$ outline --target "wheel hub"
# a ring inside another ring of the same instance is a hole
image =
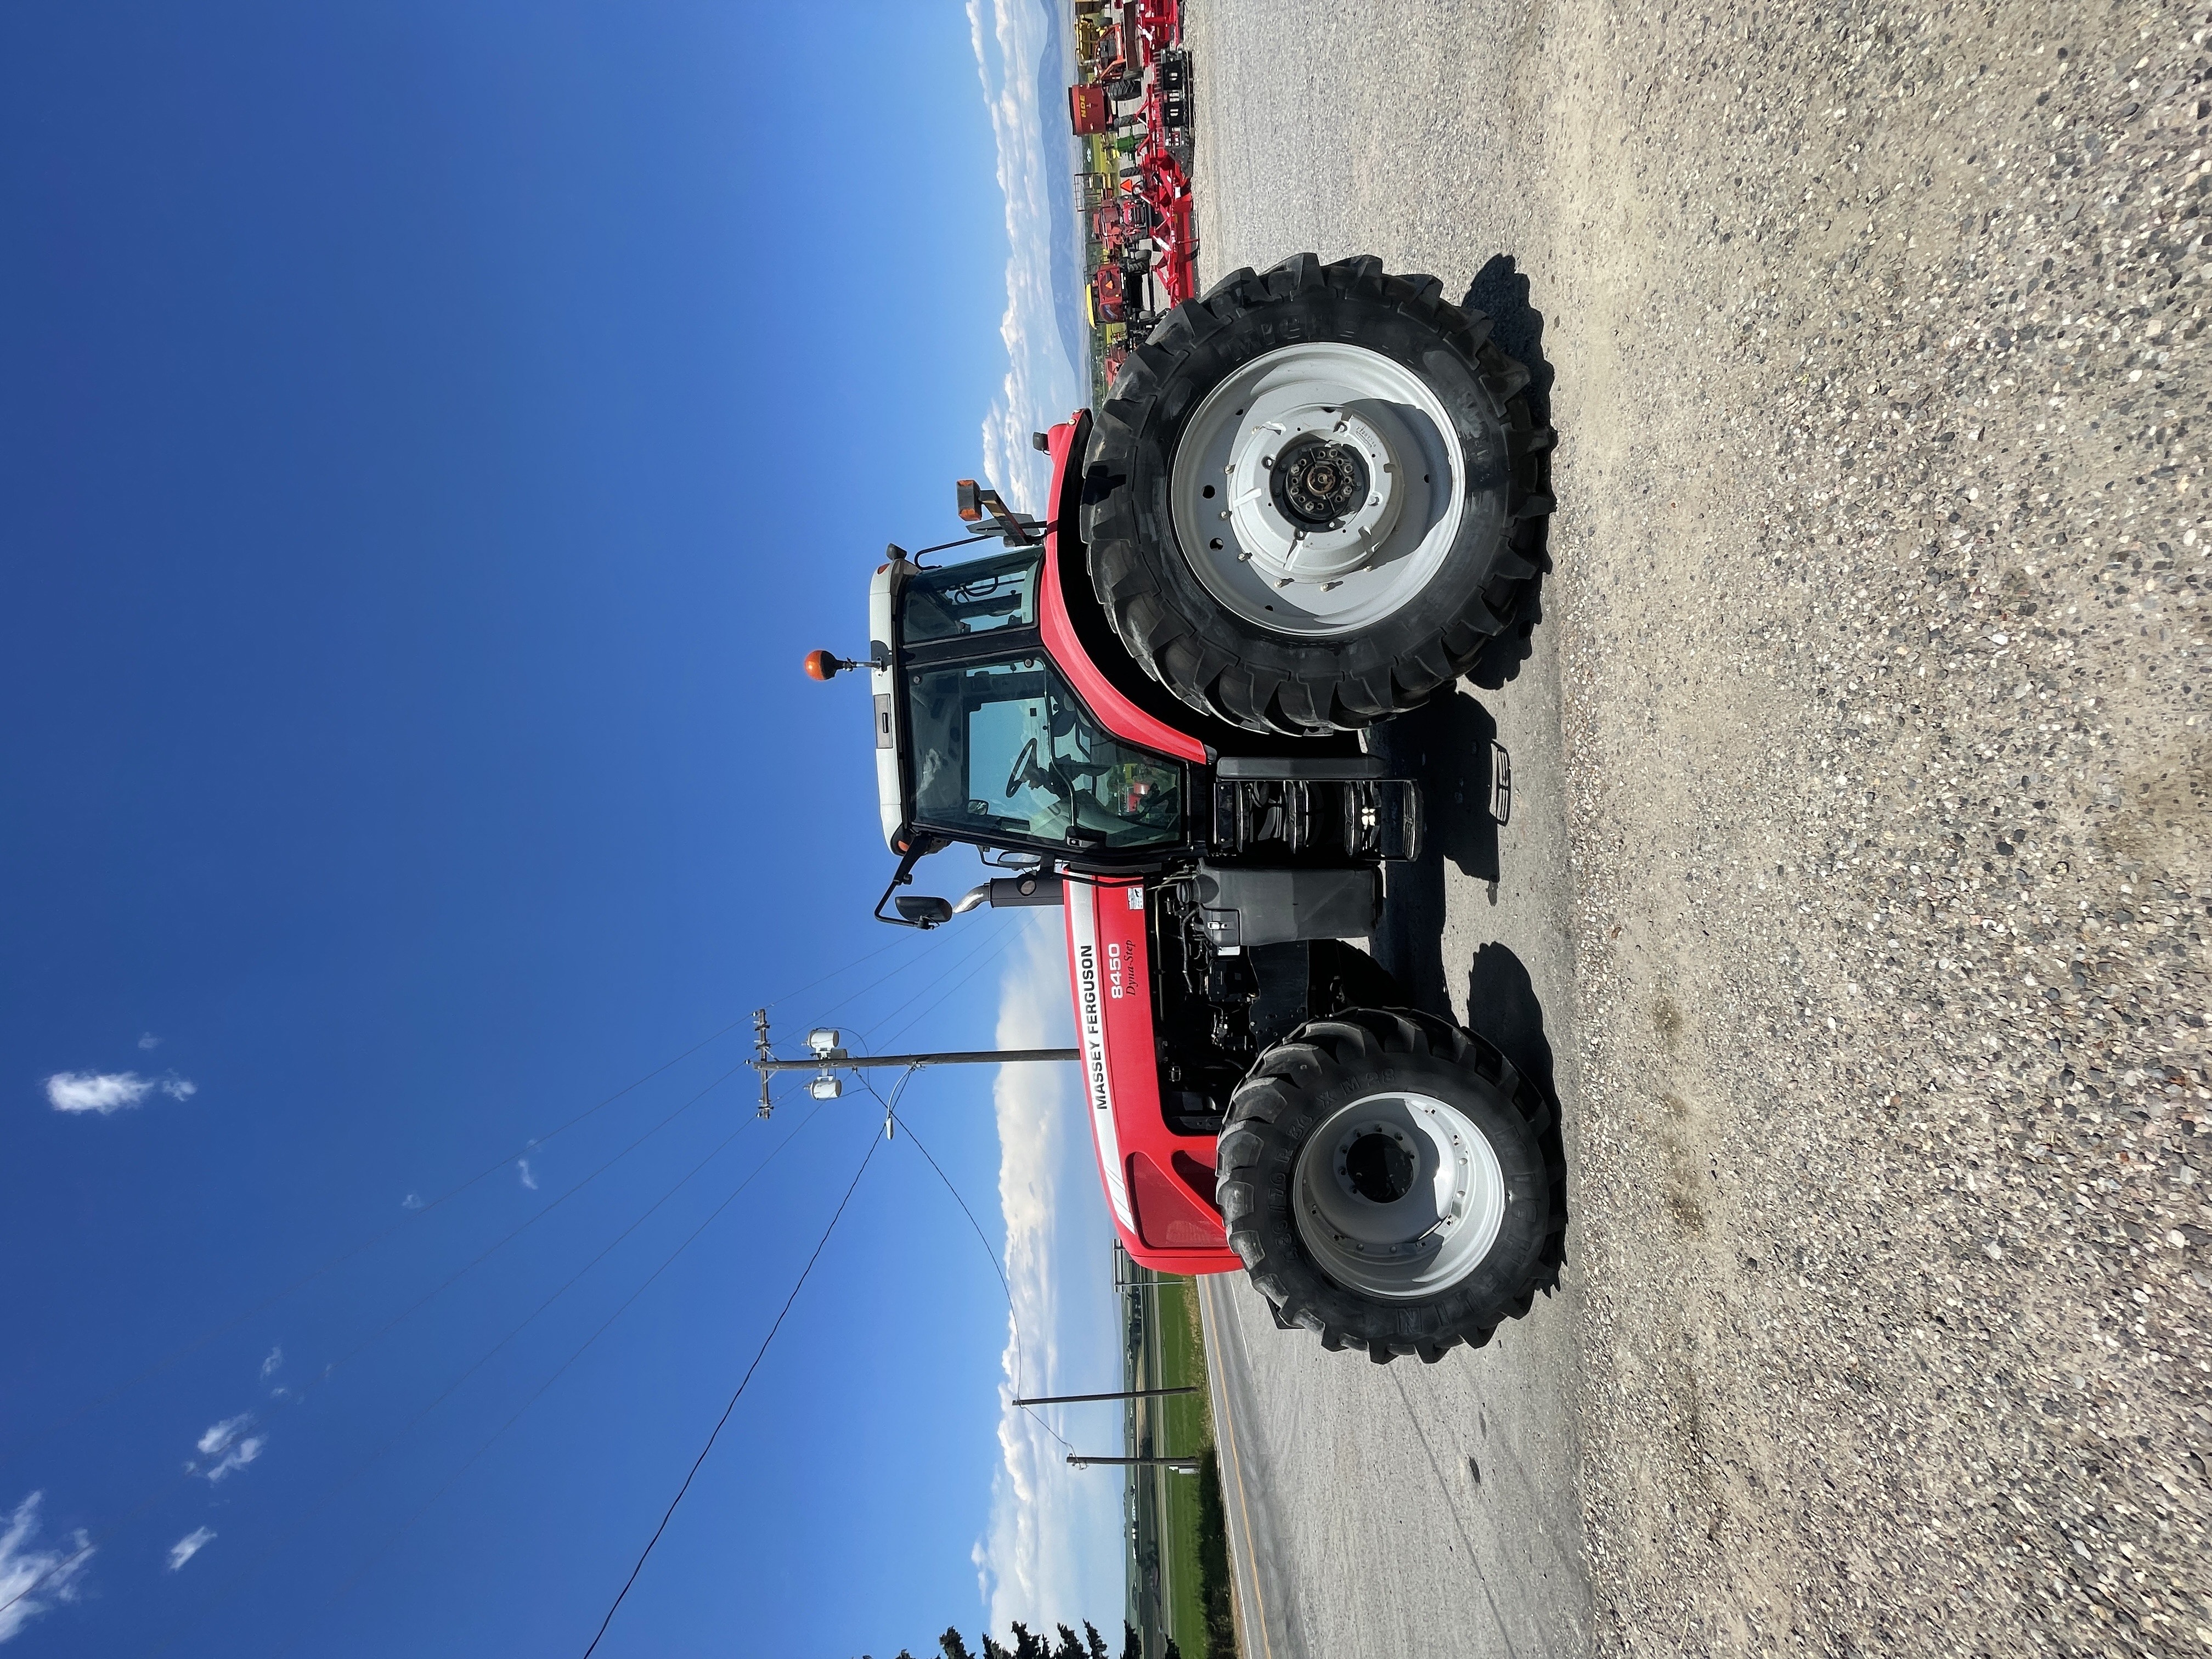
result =
[[[1293,1176],[1293,1217],[1302,1242],[1326,1275],[1351,1288],[1391,1300],[1435,1295],[1465,1278],[1489,1255],[1503,1224],[1508,1197],[1496,1152],[1472,1120],[1438,1099],[1411,1092],[1368,1096],[1338,1109],[1316,1127],[1299,1155]]]
[[[1285,410],[1241,432],[1226,469],[1231,480],[1231,523],[1254,569],[1280,589],[1298,583],[1333,583],[1368,566],[1398,519],[1401,501],[1395,459],[1382,428],[1389,417],[1376,412],[1364,416],[1339,406],[1316,406]]]
[[[1369,478],[1360,454],[1351,446],[1309,436],[1279,452],[1271,472],[1276,505],[1289,517],[1309,526],[1330,526],[1343,519],[1365,491]]]
[[[1389,1205],[1404,1197],[1412,1189],[1419,1157],[1411,1145],[1386,1127],[1379,1127],[1355,1137],[1342,1148],[1337,1172],[1342,1182],[1353,1195],[1378,1205]]]
[[[1199,402],[1175,442],[1169,499],[1178,546],[1198,579],[1226,608],[1256,625],[1293,636],[1330,639],[1358,632],[1412,603],[1433,579],[1460,532],[1468,462],[1449,414],[1421,375],[1391,357],[1366,348],[1330,340],[1283,347],[1240,365]]]

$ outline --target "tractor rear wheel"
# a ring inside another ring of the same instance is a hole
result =
[[[1537,423],[1522,393],[1529,373],[1490,343],[1488,319],[1444,301],[1435,277],[1387,276],[1372,257],[1324,264],[1307,253],[1259,275],[1242,269],[1168,314],[1129,361],[1095,423],[1085,471],[1085,536],[1094,587],[1120,640],[1146,671],[1196,709],[1251,730],[1301,735],[1358,729],[1419,705],[1470,669],[1490,639],[1516,624],[1547,560],[1552,430]]]
[[[1144,82],[1141,75],[1121,76],[1107,83],[1108,97],[1115,101],[1125,101],[1140,97],[1143,94]]]
[[[1265,1054],[1233,1096],[1218,1146],[1218,1194],[1231,1243],[1281,1323],[1314,1329],[1328,1349],[1360,1348],[1378,1363],[1407,1353],[1432,1363],[1461,1341],[1481,1347],[1501,1322],[1527,1314],[1536,1292],[1557,1285],[1566,1221],[1565,1160],[1557,1117],[1549,1102],[1490,1044],[1442,1020],[1407,1011],[1358,1010],[1310,1023]]]

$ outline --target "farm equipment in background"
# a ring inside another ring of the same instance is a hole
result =
[[[1069,88],[1071,122],[1073,132],[1079,137],[1103,134],[1111,131],[1114,118],[1106,88],[1095,82],[1083,82]]]
[[[1110,196],[1109,210],[1095,214],[1087,228],[1094,268],[1143,255],[1165,307],[1195,296],[1198,245],[1189,170],[1193,161],[1190,53],[1182,46],[1177,0],[1122,0],[1078,10],[1078,58],[1086,77],[1069,90],[1071,130],[1094,146],[1094,163],[1078,178],[1085,206],[1099,195]],[[1133,337],[1141,337],[1144,306],[1100,294],[1094,277],[1090,306],[1095,316],[1128,321]],[[1102,392],[1111,380],[1103,342],[1095,360]]]

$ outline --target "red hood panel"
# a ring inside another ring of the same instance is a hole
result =
[[[1086,1102],[1103,1181],[1121,1240],[1134,1261],[1159,1271],[1188,1273],[1232,1271],[1240,1267],[1211,1200],[1216,1145],[1211,1136],[1182,1136],[1169,1131],[1163,1115],[1152,1008],[1146,891],[1141,878],[1070,880],[1066,884],[1066,912],[1079,1042],[1082,1051]]]

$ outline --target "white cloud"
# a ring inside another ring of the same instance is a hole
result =
[[[527,1157],[516,1159],[520,1182],[522,1187],[532,1191],[538,1190],[539,1184],[532,1171]]]
[[[252,1419],[252,1413],[245,1413],[232,1419],[219,1421],[204,1431],[197,1443],[197,1449],[203,1455],[213,1455],[232,1444],[244,1429],[251,1425]]]
[[[1006,1227],[1006,1264],[1015,1309],[1003,1359],[1006,1382],[1001,1397],[1091,1387],[1120,1371],[1113,1304],[1106,1267],[1112,1234],[1099,1188],[1089,1127],[1066,1067],[1001,1067],[994,1090],[1001,1148],[1000,1197]],[[1005,1405],[999,1431],[1002,1455],[988,1533],[974,1550],[994,1630],[1019,1619],[1034,1628],[1086,1617],[1110,1629],[1123,1610],[1122,1483],[1109,1472],[1068,1469],[1064,1448],[1029,1413]],[[1003,980],[997,1042],[1002,1047],[1048,1046],[1070,1041],[1064,940],[1057,913],[1042,913],[1022,943]],[[1094,1407],[1058,1412],[1055,1428],[1095,1449],[1118,1449],[1120,1417]]]
[[[244,1432],[254,1425],[254,1415],[250,1413],[215,1423],[197,1441],[197,1449],[203,1457],[217,1457],[218,1461],[202,1470],[196,1463],[186,1463],[186,1472],[203,1474],[211,1483],[221,1481],[231,1473],[256,1461],[265,1444],[267,1437]]]
[[[167,1569],[173,1572],[178,1571],[217,1535],[211,1528],[203,1526],[171,1545]]]
[[[259,1376],[264,1381],[283,1365],[284,1357],[281,1345],[274,1346],[260,1365]]]
[[[150,1091],[158,1091],[180,1101],[197,1094],[197,1085],[181,1078],[149,1079],[131,1072],[111,1073],[58,1072],[47,1077],[44,1085],[51,1105],[57,1110],[72,1113],[94,1112],[105,1116],[120,1109],[137,1107]]]
[[[61,1072],[52,1074],[45,1080],[47,1097],[55,1110],[76,1113],[93,1111],[104,1115],[127,1107],[135,1107],[154,1086],[154,1081],[131,1073],[101,1074]]]
[[[142,1050],[150,1050],[160,1046],[161,1039],[155,1034],[149,1032],[143,1034],[137,1041],[137,1046]]]
[[[13,1638],[29,1620],[54,1605],[76,1600],[79,1579],[94,1552],[82,1528],[53,1550],[33,1548],[39,1529],[37,1512],[43,1493],[33,1491],[20,1503],[0,1531],[0,1644]]]
[[[1052,15],[1038,0],[969,0],[968,15],[984,94],[994,131],[1008,238],[1007,301],[1000,331],[1009,354],[1009,371],[982,426],[983,471],[1018,509],[1041,514],[1049,481],[1049,463],[1030,446],[1030,434],[1060,421],[1087,399],[1087,387],[1061,341],[1059,312],[1072,298],[1054,292],[1052,203],[1056,194],[1072,191],[1075,152],[1060,110],[1040,108],[1038,70],[1044,52],[1059,41]],[[992,24],[987,37],[983,14],[988,4]]]
[[[265,1437],[254,1436],[241,1439],[228,1449],[220,1461],[204,1472],[210,1483],[221,1482],[228,1474],[256,1460],[265,1444]]]
[[[409,1192],[400,1202],[403,1208],[409,1210],[419,1210],[425,1207],[424,1201],[418,1194]]]

